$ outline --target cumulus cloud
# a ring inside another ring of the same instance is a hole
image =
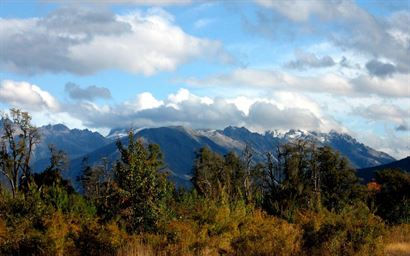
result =
[[[157,100],[146,93],[137,95],[135,102],[129,101],[124,104],[116,106],[100,106],[88,103],[83,103],[74,107],[70,110],[72,115],[82,120],[88,127],[107,127],[111,128],[121,126],[148,126],[185,125],[193,127],[212,128],[219,128],[231,124],[239,124],[242,119],[243,113],[232,104],[227,103],[221,99],[216,99],[210,104],[201,100],[201,97],[196,96],[188,98],[180,97],[185,92],[180,92],[175,95],[172,95],[164,102]],[[133,106],[142,106],[141,102],[147,99],[155,104],[138,109]]]
[[[328,56],[318,57],[313,53],[302,51],[300,51],[300,50],[296,52],[296,59],[285,64],[286,67],[293,69],[304,70],[308,68],[322,68],[334,66],[336,64],[332,57]]]
[[[400,135],[391,130],[387,130],[385,135],[381,136],[377,134],[370,132],[366,132],[360,135],[359,139],[371,147],[376,148],[381,151],[385,152],[398,159],[401,159],[410,156],[410,137],[408,133],[403,135],[403,134]]]
[[[377,77],[373,77],[366,75],[360,75],[352,79],[336,74],[331,72],[315,76],[300,76],[269,69],[256,69],[248,68],[246,69],[236,69],[229,73],[222,74],[201,78],[196,78],[192,77],[184,80],[185,84],[198,87],[239,87],[259,89],[272,89],[286,91],[302,91],[310,93],[328,93],[335,96],[369,97],[375,95],[382,97],[400,98],[405,97],[410,97],[410,91],[408,85],[410,78],[409,74],[398,74],[393,77],[388,77],[384,79]]]
[[[300,33],[315,33],[315,35],[321,34],[342,50],[348,49],[354,51],[367,55],[369,59],[385,59],[389,62],[383,64],[372,61],[368,63],[370,73],[386,76],[392,73],[392,67],[388,63],[394,66],[396,71],[402,73],[410,73],[410,60],[408,57],[410,53],[410,28],[408,25],[410,22],[410,12],[407,10],[397,11],[388,16],[381,16],[377,17],[362,8],[353,1],[345,0],[317,0],[307,1],[291,0],[287,1],[255,0],[256,3],[273,14],[280,14],[282,18],[290,22],[286,27],[290,30],[298,31]],[[253,27],[257,33],[259,27],[270,27],[269,22],[277,23],[278,17],[261,21]],[[278,40],[278,35],[273,28],[270,33],[275,33],[275,36],[267,36],[275,40]],[[317,26],[317,20],[323,21],[322,26]],[[333,26],[343,27],[343,29],[333,29]]]
[[[261,131],[273,129],[284,129],[297,128],[309,130],[329,130],[336,127],[329,118],[322,114],[318,105],[306,98],[301,97],[299,103],[294,107],[286,107],[285,103],[292,95],[277,94],[274,99],[259,99],[245,98],[250,103],[243,106],[237,99],[227,98],[213,98],[197,96],[184,89],[180,89],[176,94],[170,94],[165,100],[159,100],[148,93],[139,94],[133,99],[116,106],[98,105],[91,102],[80,102],[74,106],[66,105],[66,111],[74,117],[81,120],[85,126],[95,128],[114,128],[120,126],[154,127],[172,125],[184,125],[195,128],[223,128],[230,125],[239,126],[244,126]]]
[[[410,79],[410,74],[397,74],[392,77],[386,77],[385,79],[377,77],[373,77],[365,75],[361,75],[351,80],[350,82],[354,87],[357,92],[366,95],[378,95],[382,97],[402,98],[406,97],[410,97],[409,83]]]
[[[155,108],[160,106],[163,105],[163,101],[157,100],[152,94],[148,92],[143,92],[145,93],[138,94],[133,100],[124,102],[124,105],[127,109],[131,109],[135,111],[139,111],[147,109]]]
[[[284,16],[294,21],[299,22],[303,22],[308,21],[311,16],[317,15],[325,19],[329,19],[335,14],[341,14],[343,6],[336,8],[336,1],[319,0],[305,1],[292,0],[284,1],[262,0],[255,0],[256,3],[264,7],[274,10],[278,12]],[[349,4],[346,0],[345,2],[346,8]],[[337,1],[339,3],[343,1]]]
[[[403,127],[407,127],[407,123],[410,119],[410,111],[401,108],[401,107],[391,104],[373,104],[363,107],[364,106],[354,108],[352,114],[358,115],[367,119],[376,121],[380,120],[384,121],[388,121]]]
[[[107,88],[94,86],[89,86],[83,89],[79,85],[70,82],[65,85],[65,91],[70,95],[68,96],[72,99],[79,100],[93,100],[98,98],[109,99],[111,98],[111,93],[109,89]]]
[[[297,127],[304,127],[301,129],[312,130],[317,130],[320,126],[321,120],[307,109],[293,108],[288,108],[280,109],[275,105],[271,103],[257,102],[250,107],[249,114],[247,120],[248,125],[252,127],[257,127],[261,130],[266,130],[267,127],[286,129]]]
[[[81,9],[64,7],[53,11],[45,17],[41,18],[15,19],[0,19],[0,38],[2,38],[2,51],[0,51],[0,68],[4,70],[32,74],[47,72],[69,72],[82,75],[90,74],[107,69],[120,69],[130,72],[151,75],[161,71],[173,71],[180,65],[193,59],[205,57],[212,61],[231,62],[232,58],[223,48],[222,44],[218,41],[195,37],[188,34],[175,24],[172,16],[160,8],[151,8],[144,12],[138,11],[125,15],[116,15],[103,9]]]
[[[8,104],[14,107],[22,107],[26,110],[31,111],[38,111],[46,109],[52,111],[58,111],[60,107],[59,102],[50,94],[48,92],[41,89],[37,86],[26,82],[21,82],[9,80],[3,80],[0,85],[0,102]]]
[[[324,93],[329,93],[339,95],[345,95],[351,93],[352,89],[351,86],[347,80],[335,74],[327,74],[319,77],[297,76],[273,70],[263,69],[236,69],[230,73],[217,75],[201,79],[193,78],[189,78],[184,81],[188,84],[195,86],[211,87],[215,86],[234,87],[244,87],[260,89],[273,89],[287,91],[302,91]]]
[[[167,97],[167,101],[166,106],[171,106],[177,109],[178,109],[178,104],[179,104],[185,101],[192,102],[198,102],[202,104],[209,105],[213,103],[214,102],[211,98],[207,97],[201,97],[193,94],[189,92],[190,91],[184,88],[180,88],[176,94],[171,94]]]

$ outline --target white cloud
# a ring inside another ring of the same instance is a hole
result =
[[[260,131],[276,129],[290,129],[295,127],[299,127],[299,129],[312,130],[320,130],[321,126],[321,120],[310,111],[307,109],[298,108],[294,107],[288,107],[281,109],[276,105],[271,103],[259,102],[255,102],[250,108],[247,120],[247,127],[250,127]]]
[[[386,15],[382,15],[376,16],[364,9],[354,1],[350,0],[312,0],[308,1],[292,0],[285,1],[263,0],[255,0],[255,2],[269,11],[259,23],[249,26],[252,30],[273,39],[278,39],[279,33],[275,30],[278,19],[272,18],[268,18],[275,14],[279,14],[283,16],[278,22],[286,24],[286,33],[313,33],[316,37],[321,36],[325,37],[342,51],[351,50],[366,56],[368,60],[376,59],[384,59],[384,63],[390,63],[392,66],[384,66],[392,70],[393,66],[395,73],[410,73],[410,60],[408,57],[410,53],[410,29],[408,25],[410,21],[410,12],[406,9]],[[273,28],[269,30],[262,29],[266,27]],[[322,22],[321,26],[317,26],[318,22]]]
[[[402,130],[403,128],[408,127],[408,123],[410,123],[410,109],[404,109],[396,105],[390,104],[373,104],[366,106],[362,106],[353,108],[352,115],[358,115],[369,120],[378,121],[384,121],[395,124],[399,127],[402,126]]]
[[[341,95],[350,93],[352,89],[348,82],[341,77],[333,74],[329,74],[318,77],[309,77],[297,76],[272,70],[264,69],[250,69],[236,69],[230,73],[213,76],[202,79],[190,78],[185,80],[186,83],[190,85],[208,87],[220,86],[231,87],[244,87],[260,89],[275,89],[289,91],[294,91],[325,92]]]
[[[223,128],[230,125],[245,126],[255,130],[261,131],[273,129],[286,129],[295,128],[319,130],[329,130],[337,126],[332,124],[332,120],[321,113],[319,106],[309,98],[292,93],[279,92],[269,98],[263,98],[255,99],[251,97],[243,96],[234,98],[208,97],[203,97],[193,94],[186,89],[180,89],[176,94],[171,94],[163,100],[156,99],[151,93],[146,92],[138,94],[132,99],[116,105],[100,104],[80,99],[74,102],[58,102],[52,95],[36,86],[26,82],[6,81],[1,82],[0,91],[0,100],[7,105],[22,108],[33,113],[36,123],[64,122],[70,127],[77,126],[98,129],[106,129],[121,126],[151,126],[184,125],[196,128]],[[287,103],[291,99],[296,99],[294,107],[289,107]]]
[[[163,101],[157,100],[152,94],[148,92],[143,92],[145,93],[138,94],[133,101],[127,101],[123,104],[128,108],[132,108],[135,111],[139,111],[147,109],[156,108],[162,105],[163,105]]]
[[[333,119],[322,113],[319,106],[309,98],[291,93],[278,93],[269,98],[262,98],[256,99],[243,96],[234,98],[206,97],[201,97],[191,93],[185,89],[181,89],[175,94],[171,94],[164,100],[158,100],[148,93],[143,93],[136,96],[136,100],[115,106],[105,105],[101,106],[87,102],[75,105],[68,111],[71,115],[83,121],[88,127],[101,128],[113,128],[120,126],[152,127],[174,125],[183,125],[195,128],[223,128],[230,125],[247,127],[254,130],[261,131],[276,129],[284,130],[294,128],[327,131],[340,128]],[[291,98],[297,103],[290,107],[288,102]]]
[[[190,91],[184,88],[180,88],[176,94],[171,94],[168,96],[166,106],[171,106],[177,109],[178,109],[178,104],[179,104],[185,101],[194,102],[196,102],[202,104],[209,105],[213,103],[214,102],[211,98],[207,97],[200,97],[193,94],[189,92]]]
[[[400,136],[391,130],[387,131],[385,135],[376,134],[371,132],[367,132],[360,134],[358,139],[363,142],[367,145],[371,147],[387,153],[393,156],[398,159],[401,159],[410,156],[410,132]]]
[[[159,8],[152,8],[145,12],[138,11],[125,15],[115,15],[107,11],[86,9],[62,8],[54,11],[44,18],[16,19],[0,19],[0,36],[2,40],[2,50],[0,54],[0,68],[10,71],[32,74],[46,72],[69,72],[79,74],[90,74],[107,69],[120,69],[130,72],[151,75],[161,71],[173,71],[179,66],[195,58],[206,58],[213,61],[229,62],[233,59],[223,48],[222,44],[218,41],[195,37],[188,34],[175,24],[172,15]]]
[[[231,99],[227,99],[227,102],[233,104],[241,111],[247,115],[249,114],[249,110],[252,105],[256,102],[258,101],[263,102],[263,100],[259,98],[260,99],[254,98],[250,98],[243,96],[239,96]]]
[[[21,82],[9,80],[5,80],[1,82],[0,89],[0,100],[12,106],[25,108],[25,110],[34,111],[39,111],[44,109],[52,111],[58,111],[60,106],[58,101],[50,94],[48,92],[41,89],[37,86],[26,82]]]
[[[290,19],[297,22],[304,22],[308,21],[311,16],[317,15],[324,19],[329,19],[333,17],[339,17],[341,16],[354,15],[347,12],[347,9],[352,7],[349,1],[342,1],[316,0],[305,1],[293,0],[282,1],[268,0],[255,0],[256,3],[264,7],[269,8],[278,12]]]
[[[362,75],[356,78],[351,80],[351,84],[353,84],[357,92],[360,93],[374,94],[386,97],[394,97],[398,98],[403,97],[410,97],[410,88],[409,84],[410,78],[410,74],[397,74],[393,76],[385,79],[377,77],[373,77],[365,75]]]
[[[259,89],[266,89],[286,91],[290,91],[314,93],[328,93],[335,96],[369,97],[375,95],[382,97],[400,98],[401,97],[410,97],[410,92],[408,83],[410,80],[410,76],[406,74],[397,74],[391,77],[387,78],[372,77],[367,75],[359,75],[352,79],[337,74],[333,72],[329,72],[312,76],[293,75],[293,74],[266,69],[237,69],[229,73],[212,76],[200,79],[196,78],[188,78],[184,80],[186,84],[199,87],[239,87]]]

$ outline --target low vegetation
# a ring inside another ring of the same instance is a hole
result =
[[[30,114],[12,109],[11,116],[2,118],[0,149],[0,171],[3,181],[0,187],[0,255],[7,255],[230,255],[409,255],[410,251],[410,188],[410,175],[396,170],[385,170],[377,174],[376,180],[367,185],[362,185],[347,160],[328,147],[317,147],[307,142],[300,141],[280,146],[275,152],[266,152],[266,163],[254,163],[251,149],[247,147],[241,157],[232,152],[222,157],[206,148],[198,151],[193,167],[192,189],[176,188],[167,178],[161,152],[157,145],[146,145],[130,132],[128,145],[117,143],[121,158],[112,164],[103,158],[100,164],[90,166],[84,161],[82,176],[77,178],[82,190],[76,191],[62,175],[66,168],[66,157],[64,153],[50,146],[51,157],[49,166],[42,173],[33,173],[30,167],[30,157],[40,138],[36,128],[30,124]]]

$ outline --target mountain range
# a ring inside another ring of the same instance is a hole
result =
[[[135,129],[136,136],[146,143],[155,143],[159,145],[164,155],[164,160],[173,180],[182,185],[189,185],[191,171],[196,151],[205,146],[220,154],[225,154],[231,151],[241,154],[247,144],[253,149],[255,161],[263,161],[266,153],[274,151],[279,145],[296,139],[309,140],[320,146],[328,145],[338,151],[349,159],[353,167],[360,169],[391,163],[396,160],[387,154],[373,149],[359,142],[348,134],[333,131],[325,133],[297,130],[290,130],[286,132],[269,131],[262,134],[251,131],[243,127],[228,127],[222,130],[194,129],[181,126],[169,126],[171,127],[148,128]],[[106,136],[87,130],[71,129],[61,124],[43,126],[39,128],[42,136],[42,142],[36,147],[33,158],[33,165],[35,170],[42,170],[48,163],[49,154],[48,145],[53,144],[68,154],[70,161],[70,168],[64,175],[74,181],[81,173],[81,167],[84,157],[88,157],[88,164],[96,164],[104,157],[114,161],[119,155],[115,141],[120,140],[127,145],[127,133],[129,129],[123,128],[114,129]]]

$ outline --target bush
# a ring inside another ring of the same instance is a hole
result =
[[[233,239],[232,246],[234,250],[234,255],[253,255],[257,256],[282,255],[284,256],[289,255],[296,255],[300,252],[301,246],[301,240],[302,234],[301,230],[298,226],[277,218],[268,216],[261,211],[257,210],[248,218],[244,222],[240,224],[240,232],[239,236]]]
[[[303,238],[304,242],[303,248],[306,255],[383,255],[383,244],[382,237],[385,231],[384,223],[380,218],[372,214],[364,204],[345,208],[339,215],[325,210],[319,213],[308,213],[299,219],[304,230],[304,234]]]
[[[124,246],[128,239],[128,235],[124,231],[120,230],[116,224],[112,223],[105,225],[99,225],[96,221],[92,221],[92,222],[84,224],[78,236],[75,240],[75,245],[76,251],[78,255],[85,256],[94,256],[92,255],[107,256],[116,255],[117,251],[123,246]]]
[[[32,186],[25,194],[19,193],[13,198],[5,193],[0,197],[0,255],[76,255],[75,240],[80,232],[83,223],[95,218],[93,214],[93,207],[89,206],[82,197],[77,194],[67,194],[65,190],[57,189],[60,187],[43,187],[43,191],[39,191],[36,186]]]
[[[207,252],[206,255],[219,255],[219,252],[227,252],[231,251],[231,242],[233,238],[239,234],[238,224],[246,217],[247,211],[244,204],[240,204],[230,205],[226,203],[202,198],[198,197],[193,200],[188,197],[178,204],[176,208],[176,214],[175,219],[168,223],[164,229],[166,237],[164,248],[172,255],[195,255]]]

